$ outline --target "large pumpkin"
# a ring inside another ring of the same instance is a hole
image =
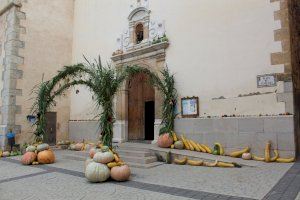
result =
[[[36,148],[35,146],[31,145],[26,148],[26,152],[35,152]]]
[[[94,159],[89,158],[85,161],[84,168],[84,173],[86,171],[87,165],[95,161],[92,160]]]
[[[50,164],[55,162],[55,156],[52,150],[46,150],[39,152],[37,158],[38,156],[38,162],[41,164]]]
[[[24,165],[29,165],[33,163],[36,159],[37,157],[36,153],[32,152],[27,152],[22,156],[21,163]]]
[[[88,164],[85,171],[85,177],[91,182],[103,182],[107,180],[110,176],[110,171],[108,167],[104,164],[93,162],[92,162]]]
[[[164,148],[169,148],[173,143],[173,139],[170,135],[169,133],[165,133],[161,135],[160,135],[158,139],[158,143],[157,141],[159,147]]]
[[[106,164],[114,160],[114,156],[113,153],[112,153],[108,151],[109,152],[98,152],[94,155],[93,160],[98,163]]]
[[[84,143],[77,143],[75,146],[75,150],[78,151],[79,151],[83,150],[84,146]]]
[[[49,145],[45,143],[38,145],[36,149],[37,149],[38,153],[39,152],[49,149]]]
[[[131,174],[130,168],[126,165],[121,165],[123,166],[116,166],[111,169],[111,178],[117,181],[124,181],[128,180]]]
[[[96,153],[102,151],[100,149],[92,148],[91,150],[90,148],[89,155],[91,159],[92,157],[92,160],[95,154]]]

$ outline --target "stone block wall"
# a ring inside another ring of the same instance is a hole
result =
[[[278,149],[282,157],[286,156],[288,157],[296,155],[295,154],[294,129],[293,116],[267,116],[263,117],[223,118],[202,118],[188,119],[184,118],[176,119],[175,124],[175,130],[178,135],[185,134],[186,138],[192,139],[198,142],[206,144],[213,148],[213,144],[216,142],[220,142],[224,147],[226,152],[230,152],[236,150],[244,148],[248,145],[251,149],[251,152],[256,154],[262,156],[265,148],[265,143],[270,140],[272,143],[272,148]]]
[[[99,125],[98,121],[69,121],[69,140],[72,141],[79,142],[83,140],[88,141],[99,141]]]

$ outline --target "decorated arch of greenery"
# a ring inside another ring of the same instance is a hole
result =
[[[62,95],[68,89],[76,85],[82,85],[87,87],[92,93],[96,108],[100,112],[94,117],[98,117],[103,143],[108,146],[112,146],[113,130],[113,124],[115,120],[113,108],[113,100],[123,81],[139,73],[146,73],[149,77],[149,82],[161,92],[163,100],[162,111],[162,127],[159,133],[171,133],[174,128],[174,120],[176,116],[175,110],[177,101],[177,92],[175,88],[175,83],[174,76],[167,67],[162,70],[160,75],[150,71],[150,70],[136,65],[123,68],[120,70],[116,70],[112,65],[103,66],[100,58],[91,62],[85,58],[87,64],[79,64],[70,66],[66,66],[60,71],[50,80],[44,81],[35,88],[36,97],[32,109],[32,113],[37,116],[34,135],[37,141],[43,140],[46,132],[46,113],[53,108],[56,104],[55,98]]]

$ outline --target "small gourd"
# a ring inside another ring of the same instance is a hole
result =
[[[49,145],[45,143],[41,144],[39,144],[36,149],[37,149],[38,152],[45,151],[43,150],[48,150],[49,149]]]
[[[35,146],[31,145],[26,148],[26,152],[35,152],[36,148]]]
[[[85,177],[91,182],[103,182],[107,180],[110,176],[110,171],[108,167],[104,164],[93,162],[92,162],[88,164],[85,171]]]
[[[242,159],[247,160],[251,160],[252,156],[251,153],[243,153],[242,155]]]
[[[75,146],[75,150],[78,151],[82,151],[84,147],[84,143],[77,143]]]
[[[174,144],[174,148],[177,149],[183,149],[184,147],[184,145],[182,141],[176,141]]]
[[[70,150],[75,150],[75,144],[70,144],[70,148],[69,146]]]
[[[114,156],[112,152],[108,151],[109,152],[98,152],[94,155],[93,160],[98,163],[106,164],[113,161],[114,160]]]

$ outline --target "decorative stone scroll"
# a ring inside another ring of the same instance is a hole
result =
[[[151,12],[149,9],[149,0],[137,0],[136,4],[131,6],[131,11],[128,17],[128,26],[122,33],[118,39],[117,37],[116,43],[117,47],[117,51],[115,51],[113,55],[117,55],[126,52],[146,47],[152,45],[152,43],[155,39],[162,38],[165,34],[165,24],[163,20],[155,20],[149,17]]]

